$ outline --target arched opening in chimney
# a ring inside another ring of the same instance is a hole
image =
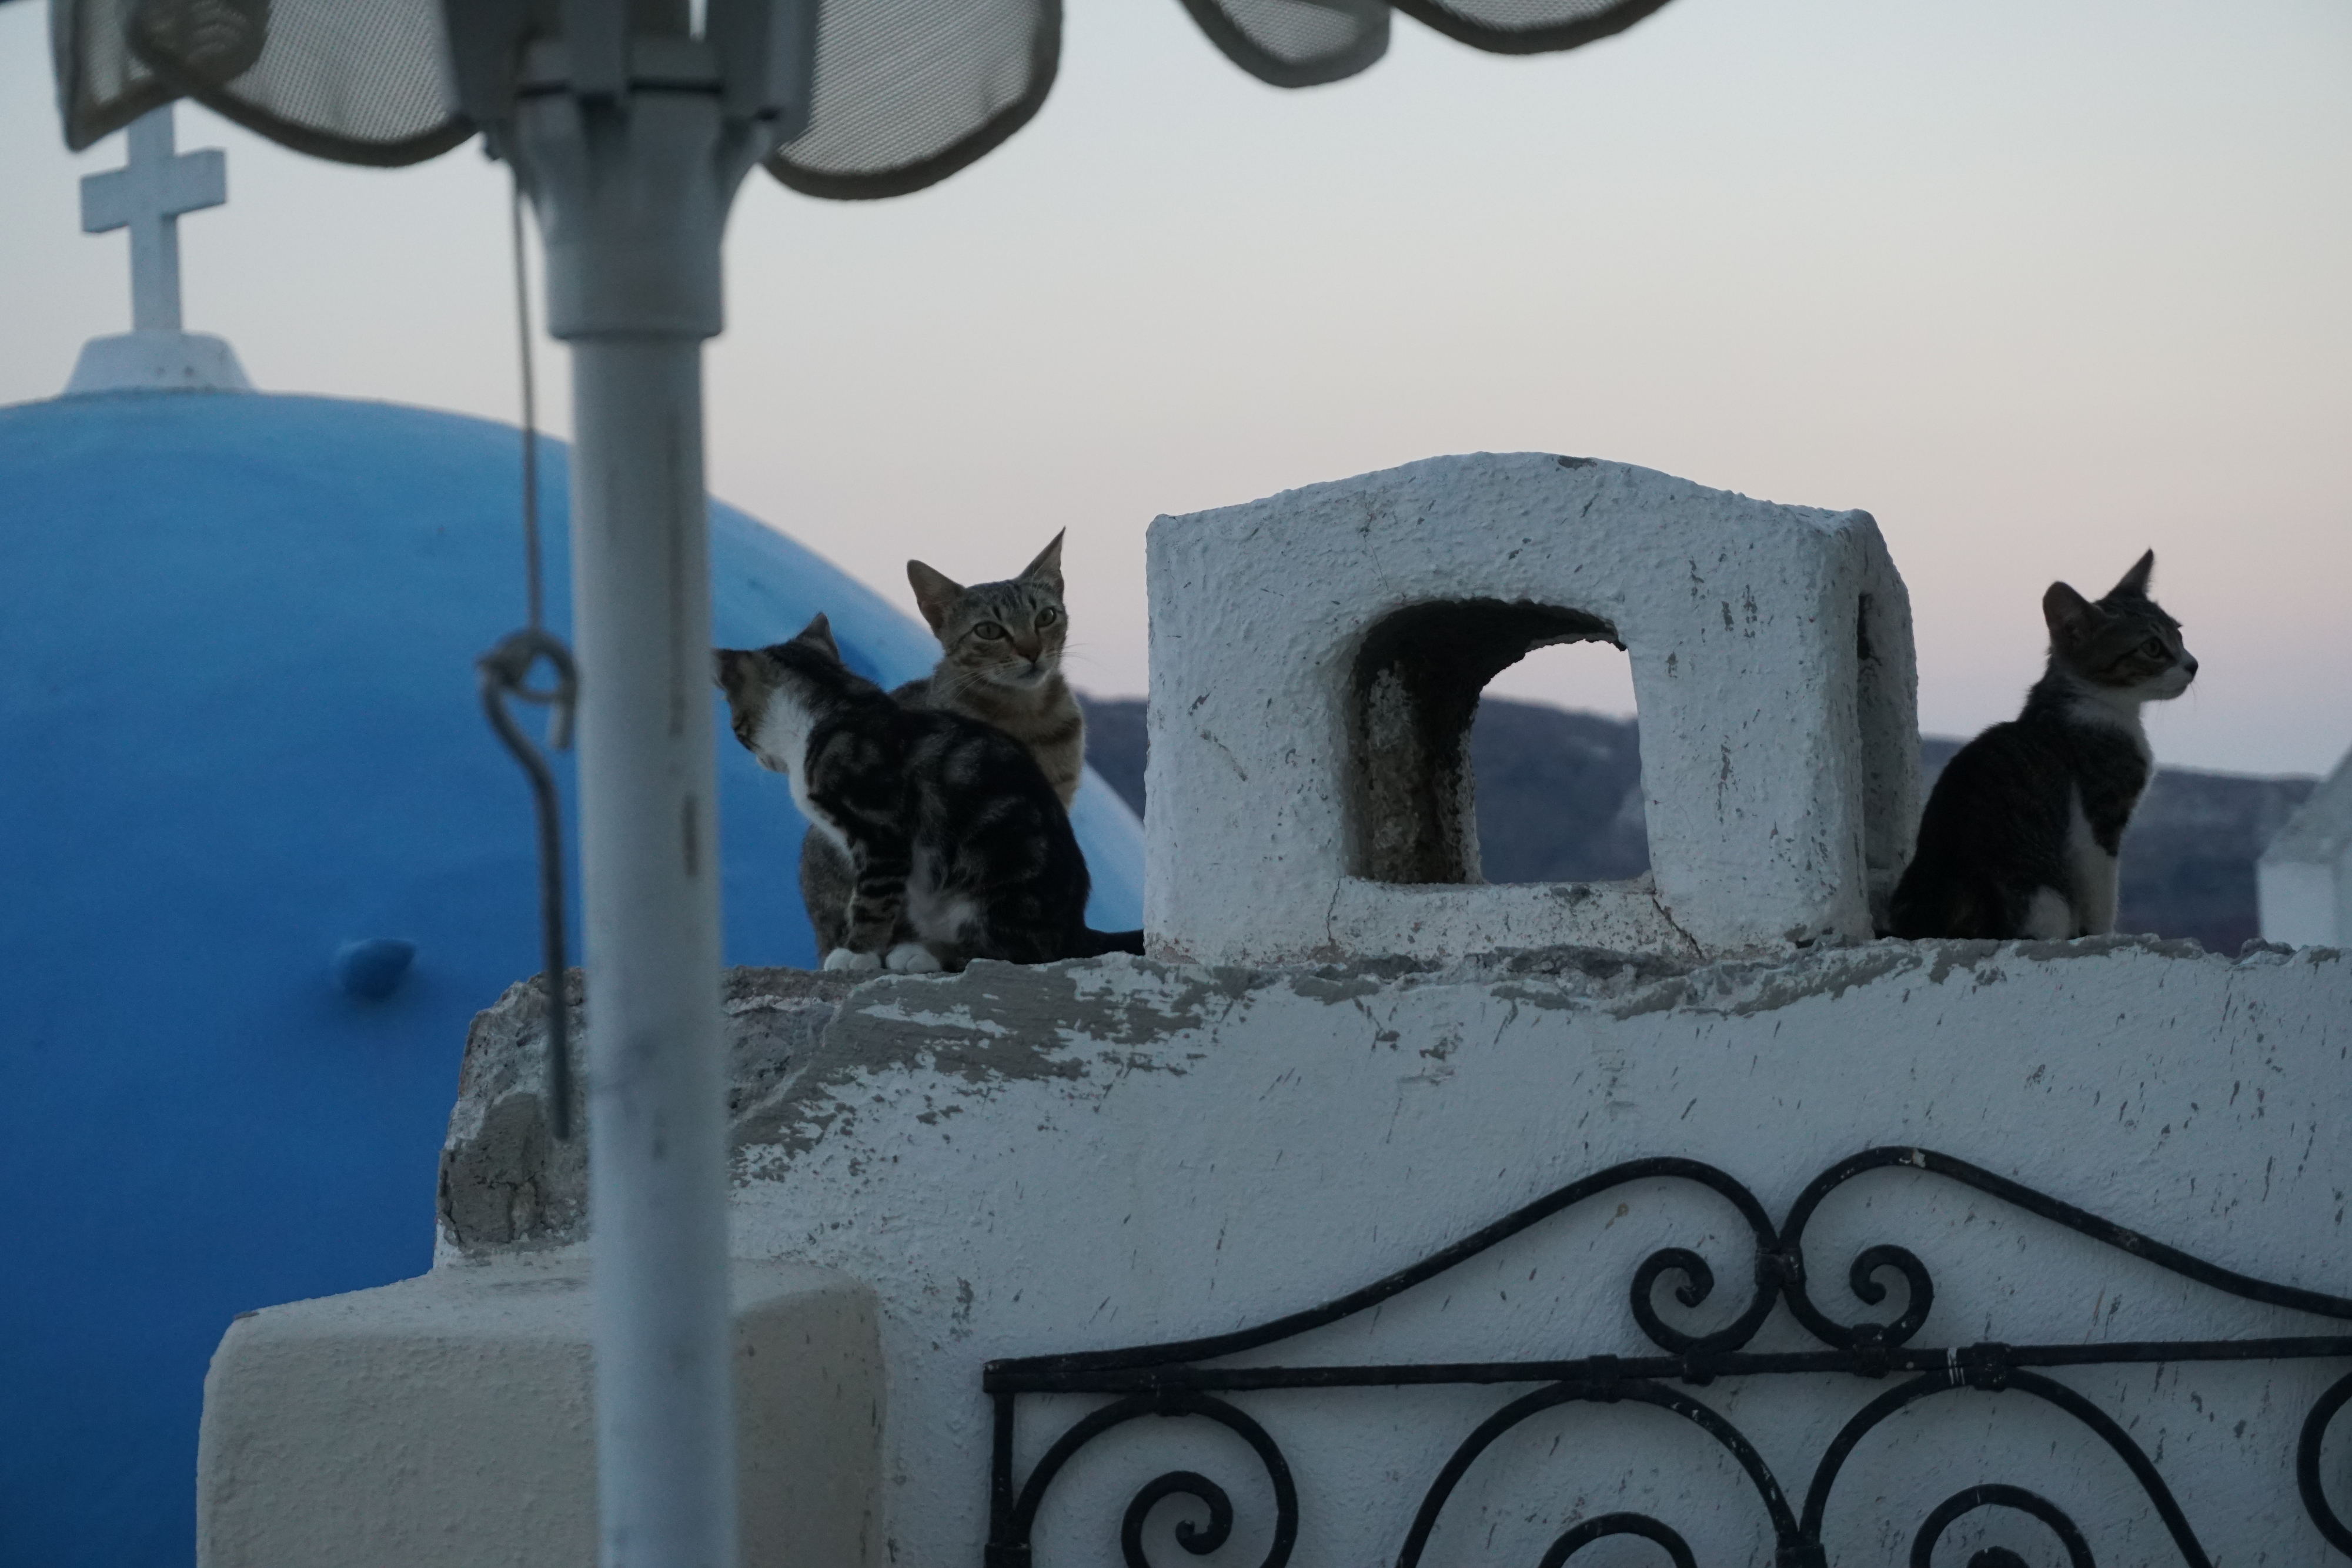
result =
[[[1610,622],[1584,612],[1528,601],[1475,599],[1419,604],[1391,612],[1368,630],[1356,655],[1349,696],[1349,862],[1353,875],[1397,883],[1458,883],[1484,882],[1470,737],[1482,694],[1496,675],[1539,647],[1591,641],[1623,647]]]
[[[1470,737],[1481,871],[1489,883],[1593,883],[1629,880],[1650,869],[1646,807],[1642,783],[1642,751],[1629,657],[1603,641],[1540,646],[1494,678],[1482,695]]]

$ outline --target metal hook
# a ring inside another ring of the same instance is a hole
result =
[[[551,708],[546,744],[559,751],[569,747],[578,685],[576,667],[567,645],[546,631],[534,627],[509,634],[477,662],[482,706],[493,728],[524,769],[531,785],[538,824],[541,913],[546,969],[544,983],[548,1025],[548,1086],[553,1136],[569,1139],[571,1094],[567,1005],[563,983],[567,967],[560,807],[554,776],[546,759],[506,707],[509,697]],[[530,685],[530,673],[542,658],[552,667],[554,683],[550,688]]]

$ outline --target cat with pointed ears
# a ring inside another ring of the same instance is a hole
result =
[[[717,650],[716,680],[727,695],[734,733],[765,768],[785,774],[803,815],[845,853],[854,873],[842,943],[824,957],[826,969],[957,970],[977,957],[1030,964],[1141,948],[1141,932],[1102,934],[1084,925],[1089,874],[1063,804],[1026,748],[999,729],[957,714],[906,706],[845,667],[822,613],[793,640],[760,650]]]
[[[1060,559],[1065,534],[1060,533],[1013,580],[962,586],[919,560],[908,560],[907,571],[919,608],[941,645],[941,657],[921,691],[922,706],[962,715],[993,726],[1026,745],[1066,808],[1076,793],[1084,765],[1084,716],[1060,670],[1068,626]]]
[[[1955,755],[1937,779],[1922,815],[1916,850],[1889,904],[1891,934],[1897,936],[2063,939],[2111,933],[2116,925],[2121,840],[2154,766],[2140,709],[2186,692],[2199,667],[2182,641],[2180,625],[2147,595],[2155,558],[2151,549],[2102,599],[2091,602],[2064,582],[2053,583],[2042,601],[2050,638],[2049,664],[2017,719],[1989,727]]]
[[[1064,535],[1058,533],[1017,578],[964,587],[919,560],[908,560],[908,576],[921,612],[941,643],[941,657],[930,675],[896,687],[891,695],[904,706],[956,713],[996,727],[1027,747],[1066,810],[1075,798],[1084,768],[1084,716],[1059,668],[1068,626],[1060,563]],[[800,862],[800,891],[822,956],[843,946],[854,874],[845,851],[814,827],[804,837]]]

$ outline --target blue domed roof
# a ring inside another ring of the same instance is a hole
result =
[[[428,1267],[437,1156],[469,1018],[539,964],[532,822],[525,782],[480,716],[473,659],[523,620],[517,433],[508,425],[410,408],[320,398],[180,393],[88,396],[0,409],[0,1198],[9,1212],[6,1288],[0,1291],[0,1563],[183,1566],[193,1560],[194,1448],[205,1366],[238,1311],[384,1283]],[[825,610],[851,664],[887,685],[922,674],[938,653],[924,629],[831,565],[736,509],[711,507],[717,636],[735,646],[778,641]],[[794,871],[801,827],[782,781],[727,744],[719,761],[729,962],[807,965],[814,956]],[[1073,814],[1095,877],[1094,925],[1140,925],[1141,837],[1134,816],[1090,775]],[[551,619],[568,626],[563,449],[544,451]]]

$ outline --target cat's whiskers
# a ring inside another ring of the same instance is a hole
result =
[[[984,685],[991,684],[985,668],[952,669],[943,666],[931,676],[928,700],[933,707],[952,708],[956,703]]]

